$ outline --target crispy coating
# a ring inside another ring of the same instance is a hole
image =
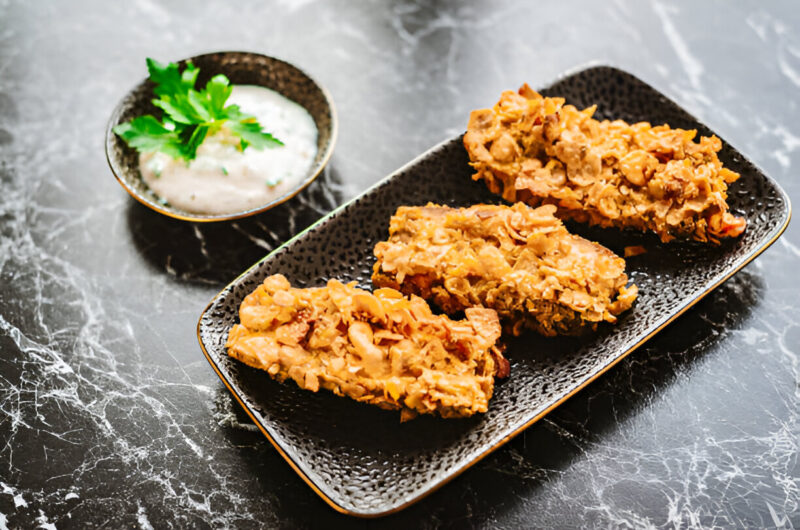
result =
[[[738,236],[745,230],[746,221],[731,214],[727,202],[727,186],[739,178],[738,174],[723,167],[717,155],[722,143],[717,137],[702,137],[695,143],[696,130],[672,129],[666,125],[653,127],[647,122],[629,124],[621,120],[599,121],[592,118],[596,105],[580,111],[561,98],[544,98],[525,84],[517,92],[505,91],[493,109],[475,110],[471,114],[464,144],[476,172],[472,179],[483,179],[491,191],[512,202],[523,201],[531,205],[554,204],[558,206],[558,216],[605,227],[631,228],[654,231],[665,243],[679,236],[718,243],[720,238]]]
[[[576,333],[603,321],[615,323],[617,315],[630,308],[637,295],[636,286],[626,287],[625,262],[605,247],[570,233],[554,215],[556,206],[547,205],[534,209],[519,202],[511,206],[478,205],[457,209],[430,204],[425,207],[400,207],[391,219],[389,240],[376,244],[373,283],[377,286],[390,287],[431,300],[450,314],[470,307],[483,306],[496,310],[510,332],[517,336],[525,326],[548,336]]]
[[[320,388],[386,409],[401,409],[401,419],[409,419],[419,413],[436,413],[444,417],[463,417],[486,411],[493,392],[494,377],[507,377],[509,366],[496,344],[501,332],[498,316],[493,310],[478,308],[466,312],[466,320],[454,321],[445,316],[434,315],[425,301],[415,296],[407,298],[393,289],[379,289],[373,293],[331,279],[324,288],[292,288],[284,275],[272,275],[242,301],[239,314],[241,323],[232,326],[226,345],[229,355],[251,366],[265,370],[279,382],[291,377],[301,388],[316,392]]]

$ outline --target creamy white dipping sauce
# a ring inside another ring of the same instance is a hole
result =
[[[259,150],[249,147],[243,152],[238,149],[239,139],[222,129],[219,133],[207,137],[197,150],[197,157],[187,165],[186,160],[176,160],[162,152],[141,153],[139,160],[140,170],[144,180],[154,193],[174,206],[189,212],[204,214],[222,214],[239,212],[263,205],[285,194],[307,175],[317,153],[317,129],[313,119],[306,109],[276,92],[259,86],[235,85],[225,105],[238,104],[242,112],[255,116],[262,128],[283,142],[283,146],[269,147]]]

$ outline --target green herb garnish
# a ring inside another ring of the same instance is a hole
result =
[[[140,152],[162,151],[176,159],[181,158],[191,162],[196,156],[197,150],[207,136],[216,133],[224,126],[230,133],[239,138],[238,148],[243,151],[249,146],[259,150],[268,147],[283,146],[282,142],[263,129],[254,116],[242,112],[238,105],[224,105],[232,91],[229,79],[221,74],[214,76],[200,92],[194,88],[199,71],[189,60],[182,74],[175,62],[164,65],[148,57],[146,61],[151,80],[156,84],[154,92],[158,97],[151,102],[164,112],[161,119],[151,115],[141,116],[113,128],[114,133],[121,137],[129,146]]]

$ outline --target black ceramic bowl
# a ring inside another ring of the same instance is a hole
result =
[[[119,182],[132,197],[155,211],[177,219],[199,222],[230,220],[248,216],[262,212],[286,201],[310,184],[319,174],[330,159],[337,136],[337,120],[333,101],[327,90],[298,68],[284,61],[260,54],[245,52],[216,52],[185,59],[179,62],[182,67],[189,59],[200,69],[197,86],[202,86],[214,75],[225,74],[233,84],[257,85],[271,89],[303,106],[313,118],[318,130],[318,151],[313,164],[304,179],[284,195],[255,208],[225,214],[205,215],[185,211],[166,203],[151,191],[141,177],[138,160],[139,154],[113,132],[115,126],[141,115],[156,114],[160,112],[152,103],[154,83],[146,79],[133,88],[114,109],[106,131],[106,153],[109,166]]]

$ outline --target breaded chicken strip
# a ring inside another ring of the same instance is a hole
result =
[[[493,109],[475,110],[471,114],[464,144],[475,170],[474,180],[483,179],[491,191],[512,202],[523,201],[531,205],[556,204],[558,216],[605,227],[631,228],[654,231],[665,243],[679,236],[718,243],[720,238],[739,236],[745,229],[746,221],[731,214],[727,202],[727,186],[738,178],[738,174],[723,167],[717,155],[722,143],[717,137],[702,137],[695,143],[696,130],[671,129],[668,125],[653,127],[647,122],[629,124],[621,120],[599,121],[592,118],[596,106],[580,111],[560,98],[544,98],[525,84],[517,92],[505,91]]]
[[[457,209],[430,204],[425,207],[400,207],[391,220],[388,241],[378,243],[375,248],[376,262],[372,279],[375,286],[390,287],[428,299],[450,314],[470,307],[483,306],[496,310],[508,330],[517,336],[526,326],[547,336],[575,333],[604,321],[615,322],[617,315],[630,308],[637,295],[636,286],[626,287],[625,261],[603,246],[569,233],[560,220],[554,217],[555,206],[547,205],[534,209],[520,203],[510,206],[479,205]]]
[[[265,370],[279,382],[291,377],[301,388],[316,392],[320,388],[386,409],[401,409],[401,419],[409,419],[419,413],[436,413],[444,417],[463,417],[485,412],[493,392],[494,378],[507,376],[509,366],[496,344],[501,332],[497,315],[493,310],[477,308],[466,312],[466,319],[459,321],[433,314],[425,301],[415,296],[407,298],[393,289],[379,289],[374,294],[331,279],[325,288],[292,288],[284,275],[272,275],[242,301],[239,314],[241,323],[232,327],[226,344],[229,355],[251,366]]]

